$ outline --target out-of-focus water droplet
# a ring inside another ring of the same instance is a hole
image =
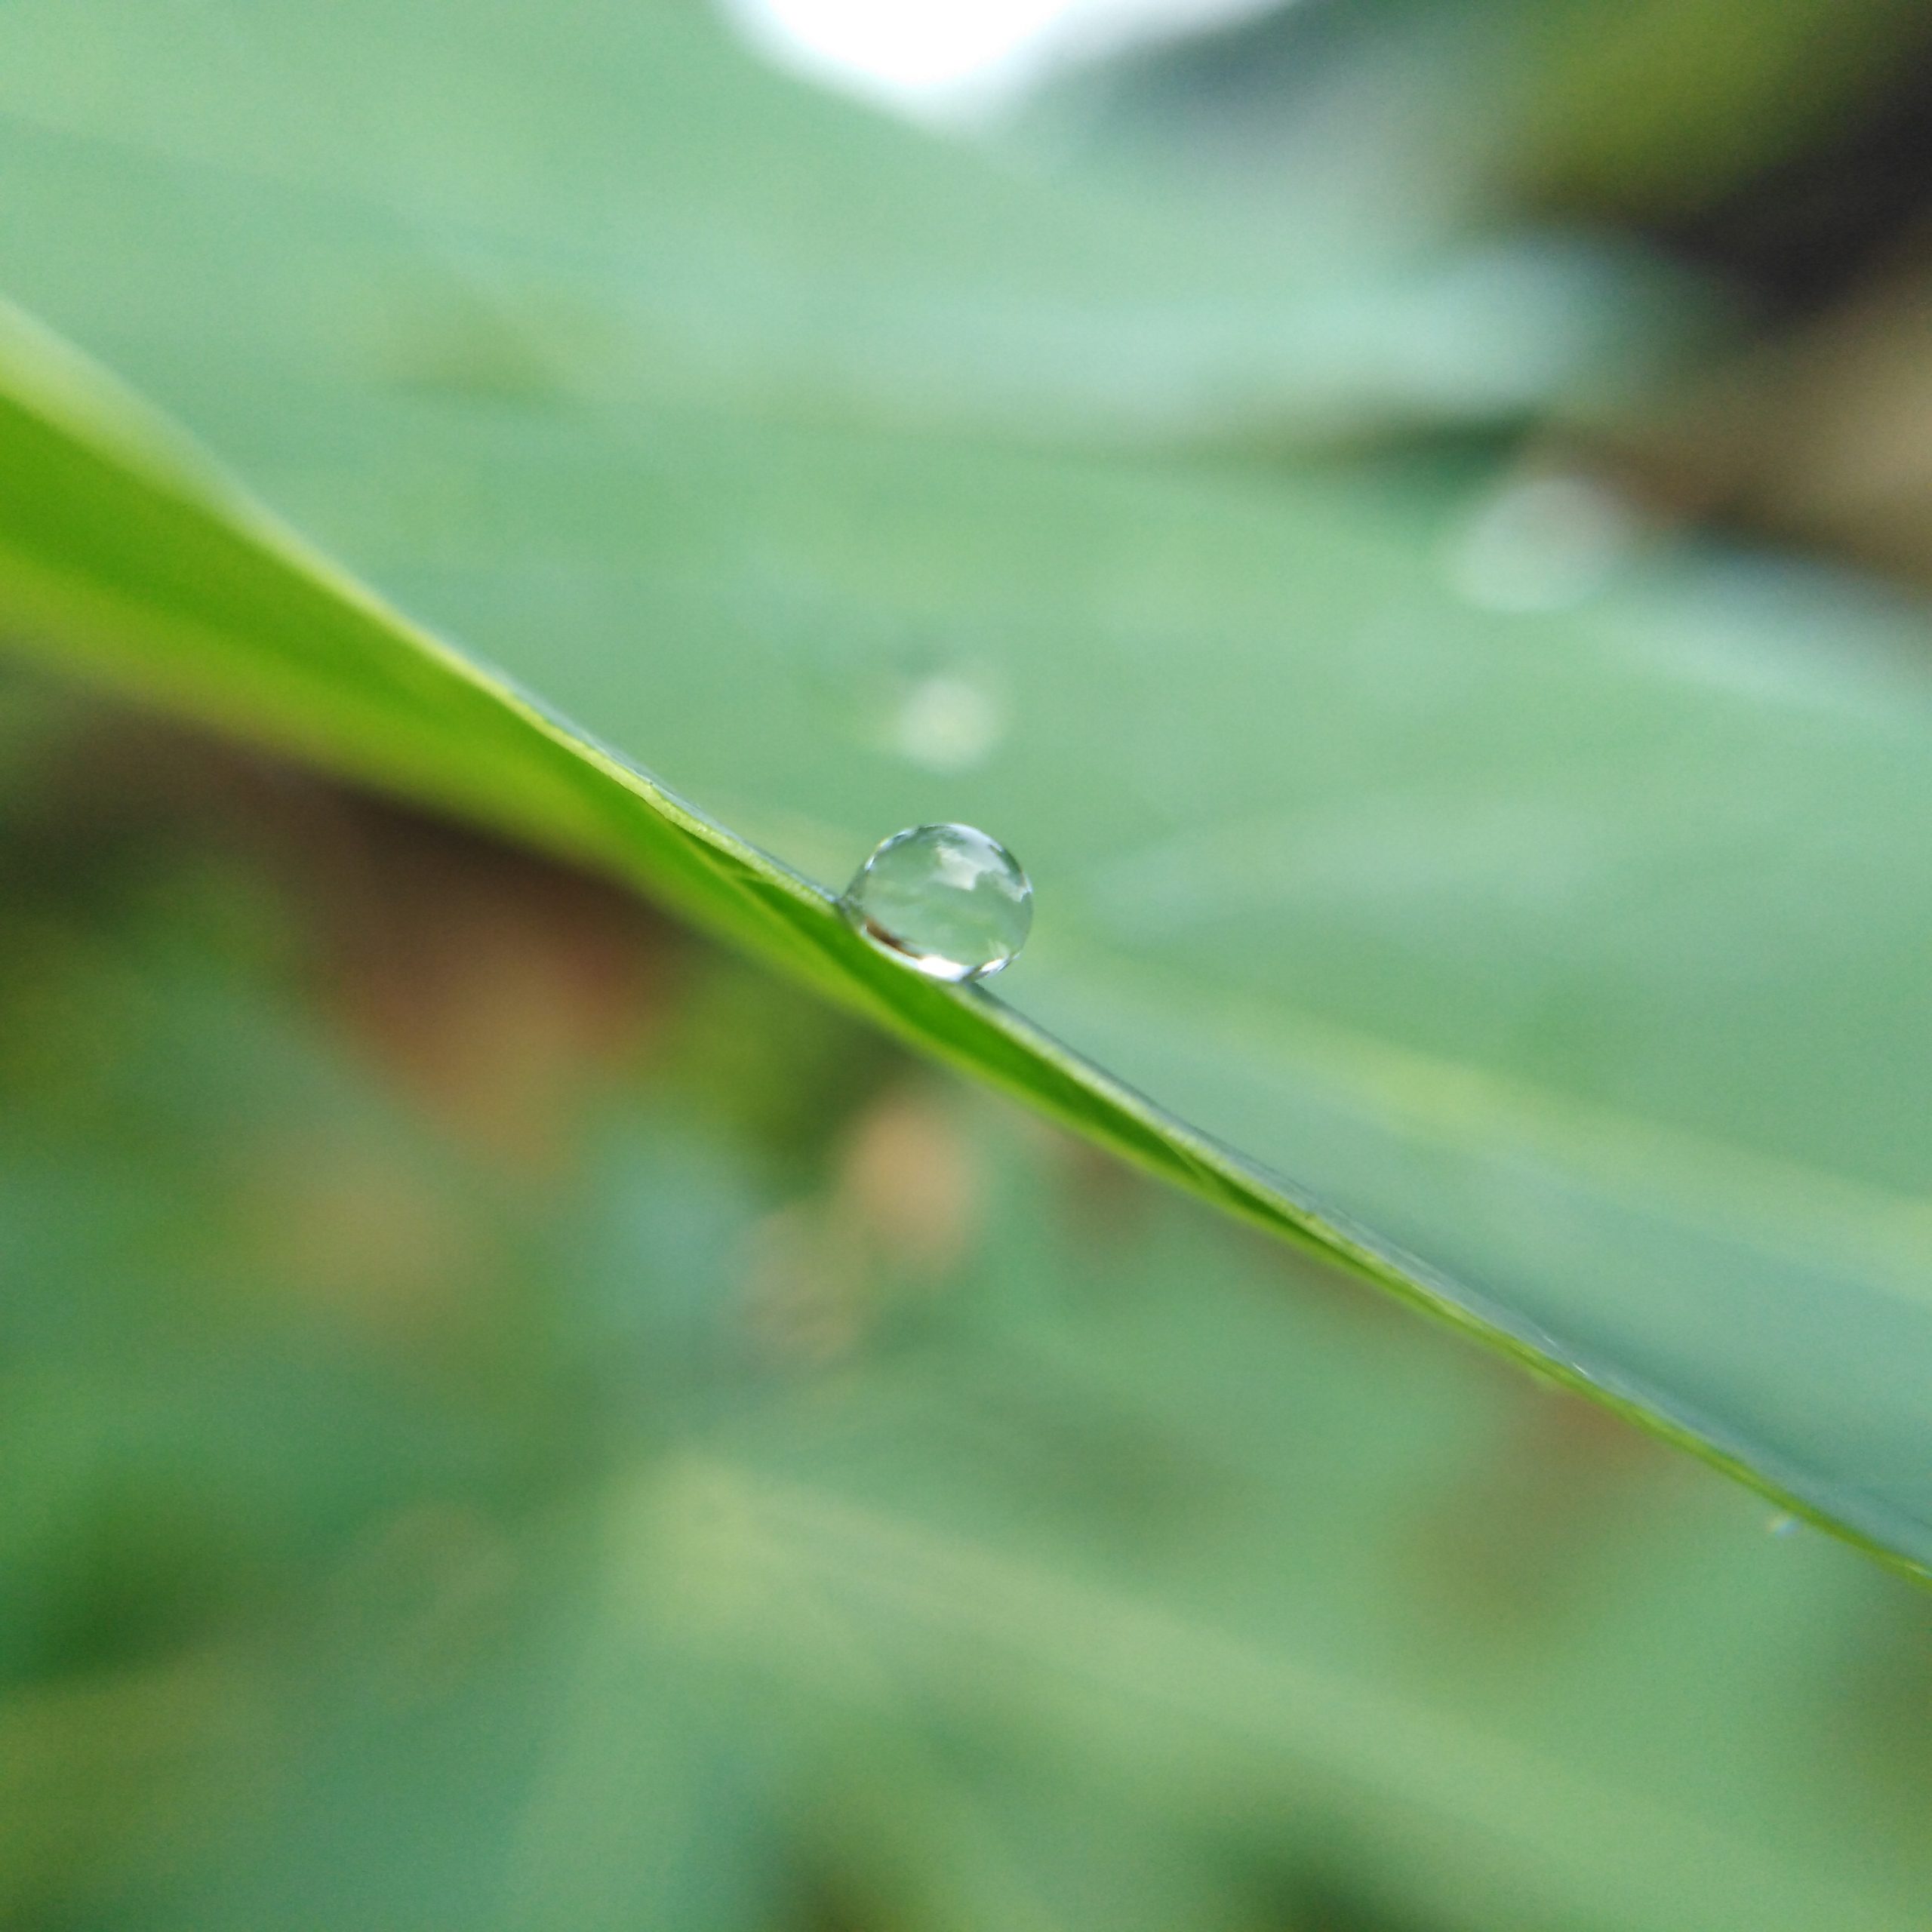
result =
[[[1770,1517],[1765,1524],[1767,1532],[1773,1536],[1787,1537],[1795,1532],[1800,1527],[1800,1519],[1795,1515],[1788,1512],[1778,1512]]]
[[[1467,601],[1488,611],[1529,613],[1561,610],[1582,603],[1599,589],[1644,534],[1641,518],[1629,502],[1606,483],[1574,472],[1548,472],[1514,478],[1488,499],[1466,528],[1451,558],[1451,584]]]
[[[888,737],[892,749],[909,761],[941,774],[961,772],[981,765],[997,746],[1004,732],[1004,720],[998,702],[983,685],[964,675],[942,672],[919,678],[903,691],[891,721]]]
[[[1032,887],[1022,867],[1004,845],[971,826],[952,823],[921,825],[897,833],[879,844],[855,875],[840,903],[847,919],[875,945],[935,980],[957,983],[983,978],[1002,969],[1020,951],[1031,926]]]

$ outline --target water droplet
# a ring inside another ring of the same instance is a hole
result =
[[[1764,1525],[1767,1533],[1774,1536],[1783,1537],[1793,1534],[1801,1526],[1800,1519],[1794,1515],[1786,1512],[1779,1512],[1770,1517]]]
[[[1031,926],[1032,890],[1024,872],[1010,851],[984,833],[963,824],[921,825],[897,833],[879,844],[856,873],[840,903],[848,920],[876,946],[933,978],[955,983],[986,977],[1001,970],[1020,951]]]
[[[989,691],[964,675],[937,673],[918,679],[903,692],[891,723],[888,740],[892,749],[909,761],[941,774],[963,772],[983,764],[997,746],[1005,728],[1000,707]]]
[[[1450,563],[1453,586],[1472,603],[1487,610],[1509,613],[1555,611],[1581,604],[1601,588],[1644,534],[1636,509],[1608,485],[1583,475],[1557,472],[1531,475],[1510,481],[1487,500],[1466,529]]]

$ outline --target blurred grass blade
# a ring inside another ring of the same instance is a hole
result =
[[[1210,220],[1183,195],[1014,174],[778,75],[749,57],[706,8],[673,0],[604,0],[572,10],[568,32],[526,0],[165,8],[103,3],[80,38],[66,5],[27,0],[0,12],[0,168],[9,241],[6,290],[177,407],[181,386],[294,353],[313,375],[497,396],[666,401],[1113,444],[1171,438],[1256,440],[1400,420],[1486,421],[1626,381],[1680,336],[1682,312],[1657,297],[1672,278],[1583,238],[1471,239],[1454,196],[1371,217],[1355,207],[1309,234],[1270,214]]]

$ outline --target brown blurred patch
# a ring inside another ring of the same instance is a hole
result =
[[[848,1222],[862,1242],[894,1270],[935,1278],[957,1265],[967,1253],[980,1217],[982,1189],[970,1149],[950,1109],[935,1094],[917,1089],[902,1089],[887,1094],[858,1116],[848,1135],[838,1169],[834,1213]]]
[[[1932,586],[1932,235],[1921,230],[1900,252],[1827,309],[1704,369],[1684,386],[1666,393],[1614,438],[1634,491],[1675,509],[1815,553],[1837,556]]]
[[[510,1167],[539,1173],[555,1166],[595,1087],[640,1063],[669,1008],[691,943],[681,930],[620,888],[536,855],[166,721],[103,706],[79,726],[82,740],[50,767],[49,835],[63,845],[174,842],[238,856],[285,900],[290,955],[321,1003],[425,1109],[470,1148]]]
[[[637,1064],[667,1010],[682,952],[675,930],[614,888],[447,826],[376,804],[360,804],[350,815],[330,867],[314,875],[328,966],[328,999],[349,1028],[434,1115],[472,1147],[512,1165],[540,1171],[555,1164],[595,1086]]]

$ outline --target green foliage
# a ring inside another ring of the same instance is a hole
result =
[[[1932,1180],[1928,625],[1904,598],[1778,555],[1687,540],[1576,465],[1552,426],[1633,438],[1723,305],[1634,243],[1552,228],[1549,209],[1711,220],[1792,271],[1821,203],[1734,201],[1924,40],[1897,3],[1304,8],[1076,86],[987,152],[917,135],[764,69],[693,0],[10,1],[0,13],[0,1932],[1908,1932],[1926,1920],[1927,1598],[1783,1509],[1931,1568]],[[928,983],[861,943],[829,894],[883,833],[951,818],[1010,841],[1038,888],[1034,938],[992,998]],[[1545,1374],[1524,1377],[1361,1291],[1364,1278]],[[1780,1512],[1605,1416],[1605,1404],[1781,1499]],[[84,683],[197,719],[219,739],[116,709]]]
[[[591,10],[568,33],[510,4],[454,14],[408,8],[157,14],[11,8],[0,29],[13,287],[170,404],[263,496],[408,609],[542,697],[435,645],[174,458],[22,327],[5,423],[5,611],[16,632],[217,721],[591,860],[1154,1169],[1305,1240],[1915,1564],[1932,1557],[1922,1454],[1928,1027],[1916,966],[1927,755],[1915,618],[1749,560],[1583,546],[1580,590],[1512,580],[1509,491],[1011,442],[1269,436],[1291,419],[1305,331],[1345,286],[1366,412],[1422,407],[1393,314],[1429,342],[1442,414],[1507,402],[1471,361],[1503,312],[1540,331],[1547,372],[1611,367],[1574,331],[1607,306],[1546,249],[1456,248],[1454,227],[1370,237],[1322,294],[1242,226],[1020,183],[761,73],[680,8]],[[882,832],[936,817],[980,821],[1018,850],[1040,884],[1038,938],[1010,985],[1023,1011],[1189,1122],[1185,1129],[1000,1005],[930,988],[858,945],[803,874],[836,880]],[[553,703],[800,869],[787,870],[555,719]],[[1414,293],[1429,263],[1463,291],[1453,325]]]

